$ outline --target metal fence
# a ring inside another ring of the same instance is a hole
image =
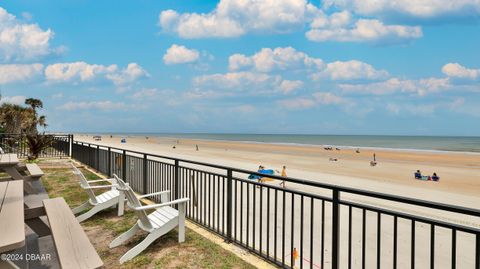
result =
[[[16,134],[0,133],[0,146],[4,152],[9,153],[13,153],[17,154],[19,158],[24,158],[28,157],[30,153],[26,140],[26,134]],[[42,151],[39,157],[70,157],[70,146],[73,139],[73,135],[45,134],[53,137],[53,142],[51,146]]]
[[[262,183],[246,179],[250,174],[261,175],[255,172],[229,167],[79,142],[75,141],[72,146],[73,158],[107,175],[116,174],[128,182],[135,191],[143,194],[165,190],[170,190],[172,198],[190,197],[187,207],[187,217],[192,221],[281,267],[321,268],[480,268],[480,210],[332,185],[316,181],[270,176],[273,180],[286,180],[289,188],[282,188],[273,183]]]

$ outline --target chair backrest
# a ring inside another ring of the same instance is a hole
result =
[[[127,199],[129,207],[133,209],[142,206],[141,202],[135,194],[131,187],[121,179],[115,174],[113,175],[117,182],[119,187],[117,188],[121,191],[123,191]],[[150,221],[147,216],[147,213],[143,210],[138,210],[140,211],[135,210],[135,213],[139,219],[144,229],[152,229],[153,227]]]
[[[76,166],[72,164],[73,172],[77,177],[80,183],[81,188],[85,188],[85,190],[87,193],[91,202],[93,203],[97,203],[96,196],[92,189],[88,188],[90,186],[86,178],[83,174]]]

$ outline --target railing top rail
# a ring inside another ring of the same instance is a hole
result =
[[[480,210],[471,208],[435,202],[412,198],[389,194],[387,194],[371,191],[358,189],[310,180],[288,177],[283,177],[275,175],[268,175],[269,178],[316,187],[358,195],[361,195],[373,198],[381,199],[425,207],[473,216],[480,217]],[[123,151],[127,153],[142,154],[153,157],[188,163],[191,164],[205,166],[218,169],[226,170],[230,170],[234,172],[257,175],[265,175],[255,171],[219,165],[197,161],[171,157],[167,156],[136,151],[92,143],[79,141],[72,141],[76,144],[82,143],[97,147],[98,146]]]

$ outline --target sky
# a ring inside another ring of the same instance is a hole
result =
[[[167,0],[103,1],[1,0],[0,5],[0,80],[1,102],[22,103],[29,97],[42,99],[49,132],[207,133],[433,135],[480,136],[480,1],[476,0],[333,0],[317,1],[295,0],[267,0],[173,1]]]

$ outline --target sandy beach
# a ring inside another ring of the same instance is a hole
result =
[[[75,140],[143,152],[251,170],[256,170],[259,164],[271,169],[280,170],[283,165],[287,166],[287,173],[290,177],[304,179],[415,198],[454,205],[477,208],[480,200],[480,155],[471,153],[394,150],[360,148],[360,154],[355,149],[345,148],[326,150],[321,146],[272,144],[157,137],[126,137],[127,143],[120,143],[121,137],[102,135],[102,141],[94,141],[91,135],[75,135]],[[342,199],[369,204],[385,208],[469,226],[480,229],[480,218],[462,216],[443,212],[350,195],[346,194]],[[436,256],[438,261],[437,268],[449,268],[450,259],[451,231],[444,229],[436,229]],[[386,216],[381,219],[382,227],[382,268],[390,268],[392,264],[392,217]],[[399,222],[399,257],[406,257],[399,260],[399,268],[409,268],[410,222],[403,220]],[[474,237],[459,233],[457,247],[462,250],[457,257],[458,268],[473,268],[473,260],[463,259],[474,247]],[[430,226],[420,223],[415,226],[417,230],[416,257],[428,257]],[[361,211],[353,210],[353,227],[354,265],[360,265],[361,229]],[[375,242],[377,215],[371,212],[367,216],[368,232],[367,252],[372,253],[376,252],[376,245],[369,242]],[[418,168],[423,174],[430,175],[435,172],[441,177],[439,182],[415,180],[413,174]],[[288,188],[319,194],[330,195],[328,191],[287,183]],[[330,237],[326,236],[325,241],[325,264],[329,265]],[[417,268],[429,268],[429,259],[417,258]],[[342,223],[348,223],[348,210],[341,210]],[[252,235],[259,240],[265,240],[264,246],[274,244],[269,240],[258,235]],[[373,256],[367,259],[367,269],[376,264]],[[347,248],[346,237],[341,237],[341,249]],[[369,166],[375,152],[377,162],[377,166]],[[309,206],[306,206],[303,218],[309,220]],[[292,211],[289,200],[287,196],[286,212]],[[296,199],[294,212],[299,212],[299,199]],[[298,228],[300,219],[295,217],[293,225]],[[315,225],[319,225],[320,221],[318,214],[314,218]],[[341,233],[346,233],[347,225],[341,225]],[[320,249],[319,243],[315,239],[313,248]],[[326,219],[331,218],[331,211],[326,210]],[[272,181],[267,184],[279,185],[279,181]],[[287,246],[291,243],[288,235],[285,242]],[[298,231],[294,230],[295,238],[298,242]],[[292,224],[287,222],[286,227],[288,232]],[[317,213],[320,204],[314,204]],[[261,190],[251,190],[258,195]],[[311,258],[306,253],[305,262]],[[331,229],[327,221],[326,230]],[[346,265],[343,257],[342,268]],[[329,161],[334,157],[339,161]],[[310,237],[307,230],[305,237]],[[310,235],[317,238],[318,234]]]
[[[354,149],[346,148],[334,149],[330,151],[324,150],[322,146],[308,145],[286,145],[244,142],[185,139],[179,139],[163,137],[127,137],[127,144],[120,143],[121,136],[102,136],[102,141],[94,141],[91,135],[75,135],[75,140],[150,153],[206,162],[252,170],[256,170],[259,164],[272,169],[281,170],[283,165],[287,166],[287,173],[290,177],[316,180],[340,185],[415,197],[415,193],[420,192],[419,198],[425,198],[424,192],[444,192],[464,196],[470,196],[474,201],[480,192],[480,154],[455,152],[440,152],[374,149],[366,149],[360,148],[360,154]],[[432,175],[434,171],[441,177],[440,182],[413,180],[413,174],[418,168],[424,175]],[[375,167],[369,166],[375,152],[377,163]],[[440,195],[430,197],[434,200],[442,201],[445,197]],[[466,201],[448,201],[460,205],[467,206]],[[403,188],[418,190],[414,192],[402,191]],[[334,157],[339,161],[329,161]],[[385,185],[392,186],[385,190]],[[198,144],[199,151],[195,151]]]

